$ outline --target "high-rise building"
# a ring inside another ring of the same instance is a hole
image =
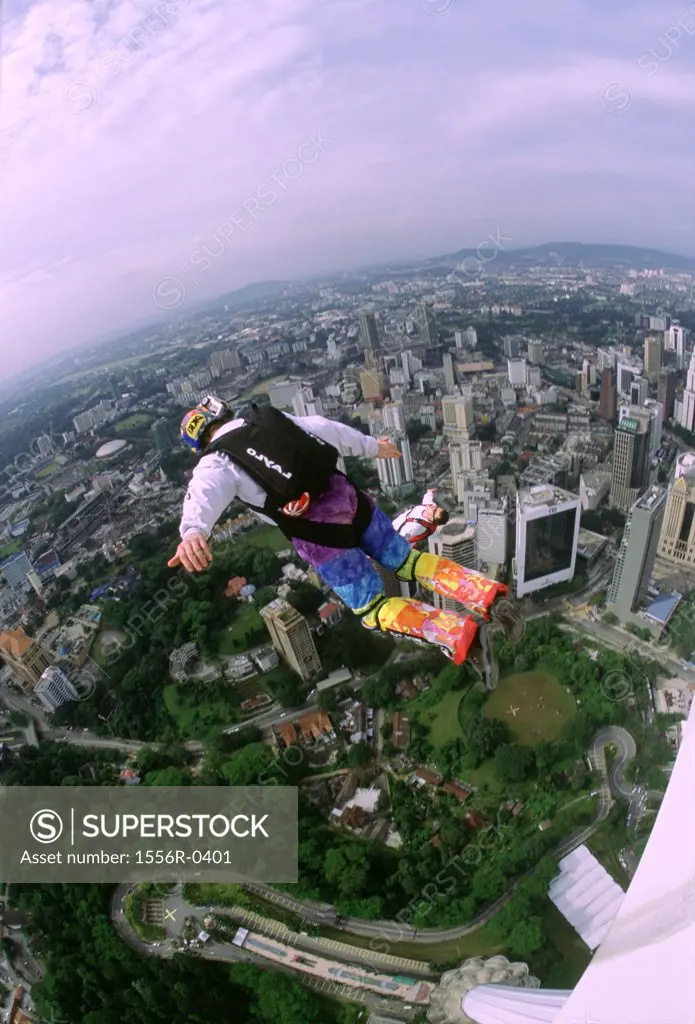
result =
[[[381,490],[386,493],[406,494],[412,492],[414,485],[414,478],[412,460],[409,441],[407,435],[394,431],[386,431],[384,435],[397,446],[401,454],[401,459],[380,459],[376,462]]]
[[[362,393],[363,400],[366,402],[375,402],[381,400],[388,389],[387,379],[382,372],[373,370],[365,370],[360,373],[360,386]]]
[[[443,367],[445,383],[445,386],[448,393],[452,393],[456,387],[456,380],[454,364],[452,355],[449,351],[443,354]]]
[[[464,333],[465,347],[475,350],[477,347],[478,342],[477,335],[477,331],[472,327],[470,326],[465,329]]]
[[[601,389],[599,407],[599,416],[606,421],[610,422],[615,418],[616,410],[616,396],[612,368],[609,366],[603,369],[601,376]]]
[[[528,362],[537,366],[542,366],[544,362],[544,352],[542,342],[537,340],[532,340],[528,342]]]
[[[664,419],[668,420],[672,418],[674,414],[675,395],[676,385],[676,373],[671,369],[665,368],[660,370],[658,377],[658,382],[657,399],[664,409]]]
[[[359,332],[361,345],[365,352],[376,353],[381,349],[378,326],[375,313],[371,311],[362,311],[359,315]]]
[[[615,430],[614,437],[613,465],[609,501],[610,505],[627,513],[649,484],[651,465],[651,454],[652,430],[650,430],[650,414],[631,408],[631,415],[624,417]]]
[[[293,398],[292,405],[294,415],[299,417],[314,416],[323,416],[323,406],[320,398],[315,396],[311,386],[306,384],[301,386]]]
[[[598,370],[602,373],[607,368],[614,370],[616,365],[616,350],[612,348],[608,350],[598,349],[597,352]]]
[[[52,712],[67,702],[78,700],[78,694],[63,671],[56,666],[50,666],[42,674],[34,690],[34,694],[39,700],[47,711]]]
[[[662,345],[663,341],[662,336],[658,334],[647,335],[644,344],[644,374],[652,381],[656,380],[661,369],[662,361]]]
[[[449,439],[463,441],[468,440],[473,427],[474,418],[472,400],[466,396],[443,396],[442,401],[443,431]]]
[[[405,414],[402,402],[386,402],[381,410],[381,416],[384,428],[389,431],[405,434],[406,430]]]
[[[610,609],[622,622],[629,622],[646,595],[655,558],[667,499],[666,488],[653,486],[632,505],[624,532],[607,598]]]
[[[276,599],[260,610],[269,632],[274,648],[287,663],[291,669],[303,679],[308,680],[321,670],[321,664],[307,620],[287,602],[281,599]]]
[[[506,336],[504,339],[503,344],[504,355],[509,359],[518,359],[520,355],[520,344],[518,338],[510,336]]]
[[[525,387],[526,383],[526,359],[513,359],[509,358],[507,362],[508,379],[512,387]]]
[[[459,477],[466,473],[475,473],[483,469],[482,443],[478,441],[452,441],[449,446],[450,465],[452,477]]]
[[[241,369],[241,359],[237,351],[229,349],[215,351],[211,356],[210,370],[212,377],[216,379],[227,373]]]
[[[686,385],[681,405],[680,424],[683,428],[691,432],[695,431],[695,349],[693,349],[687,374]]]
[[[630,386],[630,404],[638,407],[643,405],[647,398],[649,393],[649,384],[647,380],[643,378],[634,378]]]
[[[629,397],[631,384],[633,379],[640,376],[640,372],[639,368],[625,362],[618,360],[616,367],[617,378],[616,380],[617,390],[620,395],[625,397]]]
[[[476,550],[476,528],[463,519],[453,518],[428,538],[428,548],[431,553],[447,558],[462,566],[475,570],[477,565]],[[464,607],[461,603],[449,598],[445,598],[437,594],[432,594],[432,601],[435,606],[448,611],[459,612],[463,611]]]
[[[9,665],[24,687],[25,691],[31,693],[45,670],[51,666],[53,660],[49,651],[26,634],[21,628],[0,632],[0,657]]]
[[[477,553],[477,567],[480,571],[485,567],[496,565],[503,566],[507,561],[509,519],[506,499],[501,499],[496,502],[478,510],[476,529]]]
[[[433,348],[437,346],[438,342],[438,333],[436,321],[436,317],[432,303],[424,301],[418,303],[417,308],[417,313],[419,334],[423,337],[428,348]]]
[[[579,496],[550,485],[540,485],[517,491],[516,544],[516,593],[520,597],[559,583],[569,581],[574,577],[579,532],[581,503]]]
[[[690,472],[681,474],[669,488],[666,507],[658,545],[658,554],[669,560],[690,566],[695,565],[695,472],[695,455],[688,453],[691,460]]]
[[[686,333],[684,328],[675,320],[670,327],[665,331],[664,340],[664,346],[666,350],[675,352],[677,369],[682,371],[685,366],[685,349]]]
[[[0,575],[11,588],[13,591],[25,591],[29,589],[28,577],[34,571],[34,567],[24,551],[20,551],[6,559],[0,563]]]
[[[165,453],[171,450],[175,446],[176,442],[173,431],[165,418],[159,418],[153,425],[152,430],[157,450],[161,453]]]

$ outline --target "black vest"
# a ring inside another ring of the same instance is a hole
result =
[[[244,425],[220,436],[205,448],[205,454],[216,452],[224,454],[247,473],[267,494],[266,502],[259,511],[273,520],[287,537],[343,549],[359,546],[360,539],[371,519],[372,510],[366,496],[357,490],[358,502],[356,518],[351,524],[323,523],[284,514],[281,509],[307,492],[314,501],[328,490],[330,479],[337,471],[338,452],[335,447],[297,426],[293,421],[271,406],[254,406],[246,416]]]
[[[244,425],[223,434],[206,447],[205,453],[222,452],[243,469],[266,492],[267,498],[262,511],[269,515],[279,511],[290,501],[298,499],[306,492],[314,499],[327,490],[330,478],[336,470],[338,455],[336,448],[319,438],[309,434],[276,409],[268,405],[260,407],[254,405],[245,419]]]

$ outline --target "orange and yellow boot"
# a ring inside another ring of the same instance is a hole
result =
[[[465,568],[450,560],[438,555],[412,550],[405,562],[396,572],[396,577],[409,582],[414,581],[444,597],[461,603],[471,614],[480,616],[485,620],[495,619],[501,625],[510,641],[516,643],[523,637],[524,623],[520,611],[506,598],[509,591],[506,585],[489,579],[478,572]]]
[[[478,630],[478,624],[472,616],[448,612],[416,600],[397,597],[386,598],[382,596],[361,613],[362,625],[371,630],[379,630],[398,638],[406,638],[438,647],[458,666],[467,660],[469,650],[473,644]]]

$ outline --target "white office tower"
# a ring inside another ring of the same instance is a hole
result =
[[[474,349],[477,347],[477,331],[472,327],[468,327],[463,331],[457,330],[454,335],[456,348],[459,349],[467,348]]]
[[[677,456],[674,475],[674,482],[684,476],[688,477],[695,475],[695,453],[691,452],[683,453]]]
[[[468,440],[473,426],[473,411],[472,400],[466,396],[443,396],[442,401],[442,410],[444,434],[451,440]]]
[[[448,393],[454,392],[456,385],[456,381],[454,365],[452,354],[449,351],[443,354],[443,367],[445,386]]]
[[[678,370],[683,370],[685,366],[685,348],[686,334],[685,330],[678,322],[674,322],[664,335],[664,346],[667,351],[674,351],[676,354],[676,361]]]
[[[647,398],[649,393],[649,382],[643,378],[634,378],[630,386],[630,403],[635,406],[642,406]]]
[[[616,351],[612,348],[608,351],[601,349],[597,350],[598,369],[602,372],[606,368],[615,369],[616,363]]]
[[[323,406],[320,398],[314,396],[313,389],[308,385],[302,385],[292,399],[292,406],[294,415],[299,417],[314,416],[323,416]]]
[[[542,485],[517,491],[516,557],[517,596],[521,597],[547,587],[572,580],[575,570],[580,518],[580,497],[552,485]]]
[[[695,803],[695,701],[682,728],[682,742],[664,796],[637,870],[607,933],[574,990],[545,990],[523,970],[524,965],[507,965],[507,971],[488,960],[502,984],[490,984],[483,973],[484,984],[475,985],[470,975],[452,978],[453,984],[434,993],[429,1019],[433,1024],[612,1024],[691,1024],[695,1019],[695,987],[692,980],[695,943],[695,885],[693,881],[695,846],[692,812]],[[456,1005],[455,986],[460,985],[460,997]],[[486,965],[479,961],[474,965],[478,972]],[[441,980],[446,983],[449,972]]]
[[[78,696],[76,689],[72,686],[64,672],[56,666],[50,666],[42,674],[34,689],[34,694],[48,712],[52,712],[67,702],[76,700]]]
[[[693,350],[687,374],[686,387],[680,407],[680,415],[678,419],[679,424],[685,429],[692,432],[695,427],[695,350]]]
[[[405,416],[403,406],[401,402],[388,402],[382,407],[381,414],[384,427],[388,432],[396,432],[404,435],[406,431]]]
[[[632,382],[635,377],[639,377],[641,371],[636,367],[625,362],[617,361],[617,375],[616,384],[618,393],[626,398],[630,398],[630,391]]]
[[[502,499],[492,505],[478,509],[476,529],[477,555],[477,568],[482,571],[486,568],[494,565],[503,566],[507,561],[508,511],[506,499]]]
[[[667,501],[667,491],[665,487],[652,486],[631,508],[623,535],[606,601],[622,623],[631,622],[647,592],[655,559]]]
[[[449,448],[450,464],[452,477],[459,477],[466,473],[482,471],[483,462],[481,442],[473,441],[450,442]]]
[[[412,359],[411,354],[407,351],[401,352],[401,362],[404,380],[407,387],[410,387],[414,371],[412,364]]]
[[[526,382],[527,388],[541,388],[542,378],[540,367],[536,366],[527,365],[526,374]]]
[[[507,364],[508,377],[511,387],[525,387],[526,383],[526,359],[508,359]]]
[[[409,441],[406,435],[391,431],[384,435],[397,446],[401,454],[401,459],[380,459],[376,460],[377,469],[381,488],[386,494],[407,494],[413,490],[414,482],[414,476]]]
[[[431,553],[447,558],[466,568],[475,569],[477,564],[476,553],[476,528],[463,519],[453,518],[428,538],[428,548]],[[463,605],[455,600],[428,593],[427,600],[432,602],[437,608],[457,612],[464,610]]]

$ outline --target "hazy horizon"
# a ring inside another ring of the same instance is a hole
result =
[[[508,0],[489,10],[473,10],[461,0],[262,0],[250,7],[210,0],[65,0],[65,4],[9,0],[4,12],[0,114],[3,236],[0,245],[0,337],[5,375],[117,331],[127,331],[185,302],[199,302],[258,281],[314,276],[335,270],[456,251],[499,236],[513,249],[561,240],[600,244],[631,244],[695,256],[689,191],[694,157],[684,121],[695,83],[695,16],[677,4],[600,7],[597,0],[532,1],[522,10]]]

